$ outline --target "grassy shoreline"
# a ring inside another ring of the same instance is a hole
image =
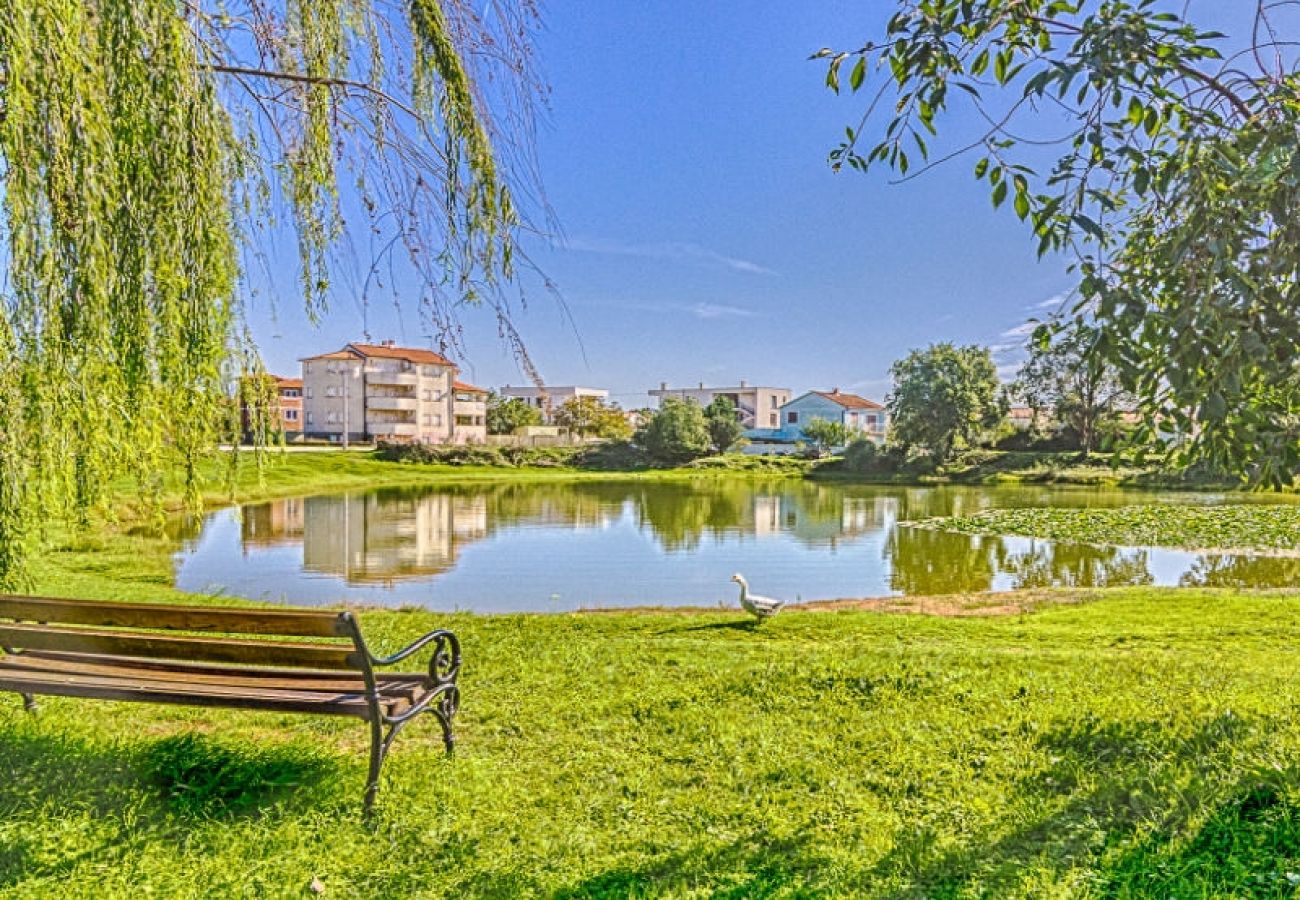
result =
[[[436,728],[417,724],[399,739],[386,771],[377,827],[356,821],[364,772],[364,729],[351,720],[49,698],[34,718],[0,695],[0,894],[6,897],[305,896],[314,878],[336,897],[1040,897],[1290,895],[1300,858],[1300,729],[1291,701],[1300,676],[1300,592],[1125,588],[813,603],[754,629],[737,613],[698,609],[494,615],[362,609],[361,620],[378,653],[393,650],[432,627],[454,628],[466,650],[458,754],[444,758]],[[164,602],[250,602],[183,594],[172,584],[173,537],[149,533],[128,519],[93,536],[68,537],[41,562],[40,590],[64,595]],[[610,479],[610,473],[426,468],[342,455],[289,454],[272,462],[264,482],[245,472],[236,497],[241,503],[295,494],[429,483]],[[683,471],[615,474],[630,479],[725,477],[728,473]]]
[[[415,726],[400,738],[388,766],[375,830],[356,821],[364,768],[364,729],[353,720],[50,699],[35,718],[0,697],[0,894],[13,898],[102,897],[306,896],[313,878],[338,897],[916,897],[1289,896],[1300,857],[1300,727],[1291,699],[1300,676],[1296,593],[1137,589],[1052,593],[1030,611],[952,617],[849,610],[787,613],[754,630],[729,613],[648,611],[593,615],[441,615],[422,611],[362,613],[363,623],[382,652],[435,625],[455,628],[467,652],[457,757],[443,757],[435,727]]]

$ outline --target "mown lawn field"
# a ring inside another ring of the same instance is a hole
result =
[[[756,630],[739,613],[650,611],[499,617],[366,610],[362,624],[382,652],[439,625],[457,630],[466,653],[457,755],[447,759],[433,721],[401,735],[387,766],[376,820],[360,821],[367,733],[356,720],[46,698],[34,717],[13,696],[0,698],[0,897],[311,897],[313,883],[328,897],[1287,897],[1300,890],[1300,593],[1139,589],[897,600],[870,610],[788,611]],[[153,534],[128,516],[86,538],[50,533],[52,548],[36,566],[34,590],[57,595],[168,602],[239,602],[182,595],[171,587],[174,537]],[[293,454],[273,462],[266,481],[243,475],[243,499],[465,477],[571,477],[568,473],[453,472],[341,454]]]
[[[1047,594],[1031,614],[959,617],[864,612],[789,612],[754,630],[735,613],[641,613],[441,618],[422,612],[367,612],[363,624],[387,648],[438,624],[461,633],[466,659],[458,754],[445,759],[432,722],[404,733],[388,763],[377,822],[369,828],[358,820],[364,769],[364,728],[351,720],[49,699],[30,717],[15,698],[0,707],[0,895],[16,897],[310,896],[312,879],[336,897],[821,897],[1050,897],[1291,896],[1300,882],[1299,594],[1133,589],[1091,595]],[[139,585],[122,589],[129,596],[164,595]]]

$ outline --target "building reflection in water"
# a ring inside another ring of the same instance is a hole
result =
[[[1144,550],[1064,544],[1020,538],[981,537],[897,524],[939,516],[972,514],[993,504],[1043,505],[1053,496],[1039,488],[982,490],[845,486],[789,481],[769,483],[720,480],[695,482],[567,483],[463,486],[438,490],[394,489],[346,495],[286,499],[243,508],[239,532],[244,555],[256,549],[302,545],[302,572],[339,578],[352,585],[388,584],[440,575],[454,568],[464,548],[515,527],[540,536],[559,530],[581,532],[584,543],[603,533],[651,536],[661,554],[735,557],[743,540],[755,569],[790,545],[805,551],[845,550],[848,557],[837,575],[807,569],[808,593],[818,591],[818,578],[841,579],[827,590],[842,591],[854,581],[860,593],[940,594],[1015,588],[1139,585],[1171,580],[1170,565],[1179,565],[1173,583],[1238,585],[1300,582],[1300,560],[1207,555],[1182,562]],[[579,553],[563,567],[576,580],[594,563],[591,554],[630,553],[630,544],[565,543]],[[530,551],[512,537],[493,550],[517,559],[520,553],[546,552],[537,565],[566,562],[553,551]],[[662,555],[638,564],[661,567]],[[1091,495],[1077,495],[1080,504],[1098,501]],[[546,573],[555,581],[559,569]]]
[[[302,543],[304,571],[340,577],[353,584],[383,584],[398,580],[439,574],[453,567],[459,548],[488,535],[487,498],[463,494],[392,492],[379,491],[374,493],[302,498],[267,503],[245,508],[241,534],[246,548]]]

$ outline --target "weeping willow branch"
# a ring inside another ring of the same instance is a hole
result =
[[[263,444],[275,439],[265,412],[270,391],[244,324],[244,300],[257,289],[238,262],[288,237],[296,246],[303,303],[315,315],[328,303],[350,234],[368,234],[415,291],[404,298],[447,343],[455,343],[461,306],[483,302],[508,324],[517,234],[525,222],[513,199],[517,189],[539,195],[529,134],[542,86],[535,75],[530,38],[538,18],[531,0],[489,0],[481,12],[465,0],[222,0],[13,0],[0,6],[0,262],[6,270],[0,294],[0,589],[22,583],[45,522],[67,516],[83,522],[106,510],[110,483],[128,476],[159,514],[167,475],[179,471],[192,504],[198,501],[202,460],[238,434],[240,400],[250,401]]]

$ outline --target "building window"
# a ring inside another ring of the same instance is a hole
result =
[[[772,395],[770,399],[771,403],[771,408],[775,409],[779,407],[779,399],[776,395]]]
[[[284,420],[294,422],[298,421],[299,415],[299,411],[295,409],[288,409],[284,410]]]
[[[297,398],[301,396],[301,390],[296,388],[286,388],[281,391],[281,396],[285,398]]]
[[[338,413],[331,411],[327,413],[326,420],[327,424],[334,424],[338,422],[339,418]]]
[[[326,387],[325,396],[328,398],[334,398],[337,394],[337,390],[332,386]]]
[[[441,414],[432,414],[432,425],[439,428],[442,424],[442,418]]]
[[[306,415],[306,424],[310,425],[314,423],[314,417],[313,413],[309,412]]]
[[[431,426],[433,424],[432,419],[432,413],[425,413],[423,419],[423,424],[427,426]]]
[[[305,397],[308,399],[312,399],[314,394],[313,389],[309,387],[305,389]]]
[[[778,427],[779,423],[779,415],[776,413],[772,413],[769,418],[769,423],[770,427],[774,428]]]
[[[787,413],[787,424],[798,424],[798,413],[793,411]]]
[[[423,399],[426,401],[433,401],[433,393],[431,389],[425,389],[423,393]]]

